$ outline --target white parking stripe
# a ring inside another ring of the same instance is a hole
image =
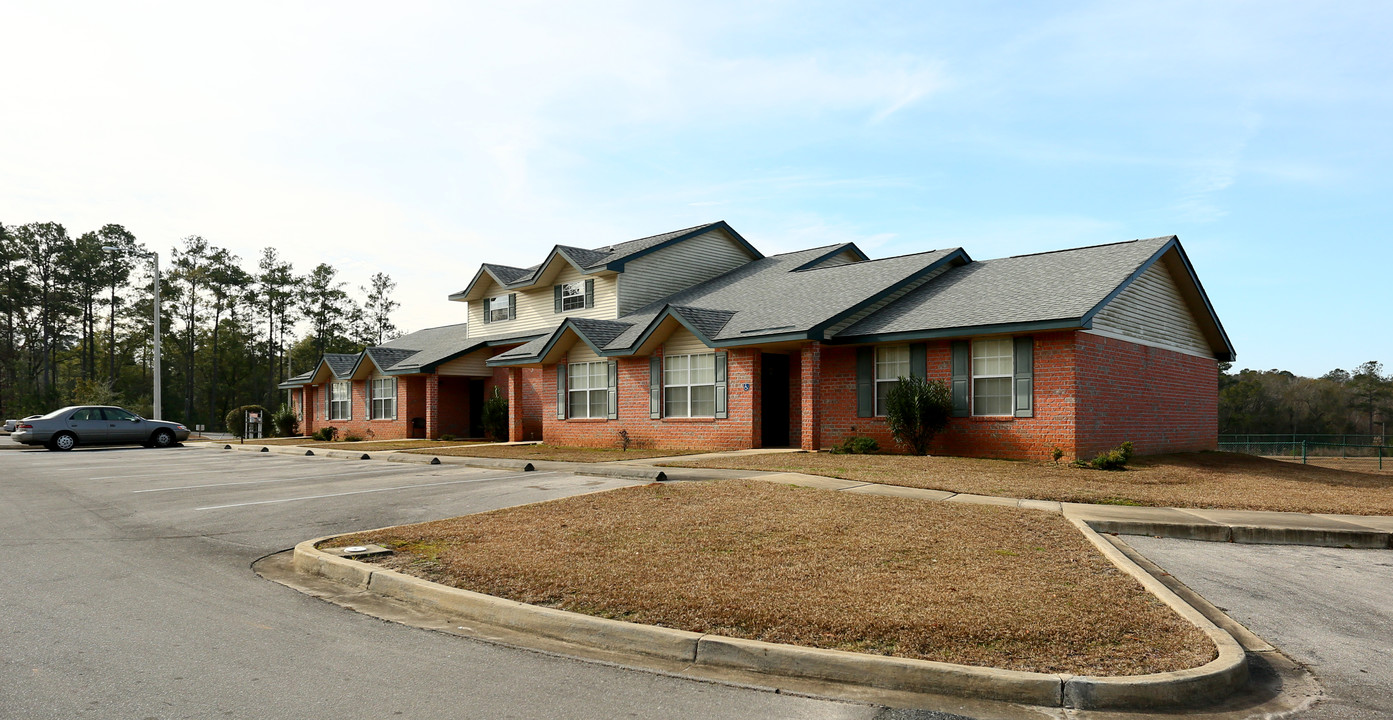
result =
[[[331,473],[285,478],[277,478],[264,480],[215,483],[159,488],[145,489],[130,491],[134,494],[216,487],[284,482],[302,480],[329,479],[345,479],[365,475],[399,475],[419,473],[421,469],[406,467],[404,468],[377,468],[349,473]],[[399,470],[394,473],[388,473],[387,470]]]
[[[468,479],[373,489],[274,500],[256,501],[215,506],[210,506],[195,508],[197,510],[208,510],[247,506],[284,503],[305,500],[318,499],[401,490],[497,480],[510,479],[522,477],[539,477],[560,474],[556,472],[532,472],[510,475],[472,478]]]

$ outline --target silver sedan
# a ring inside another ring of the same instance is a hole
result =
[[[111,406],[70,406],[33,419],[19,421],[10,439],[21,444],[47,446],[50,450],[63,451],[70,450],[78,445],[130,444],[142,444],[148,447],[169,447],[186,439],[190,433],[185,425],[172,422],[145,419],[122,408]]]

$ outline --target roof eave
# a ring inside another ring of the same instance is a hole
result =
[[[1064,318],[1059,319],[980,325],[868,334],[852,336],[840,335],[827,341],[830,344],[862,344],[933,339],[1056,330],[1087,329],[1088,325],[1082,322],[1082,318]]]

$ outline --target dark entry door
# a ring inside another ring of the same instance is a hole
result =
[[[761,408],[762,422],[762,443],[764,447],[781,447],[789,445],[789,408],[790,402],[789,379],[789,359],[787,355],[766,354],[762,356],[761,384],[762,396]]]
[[[468,409],[469,413],[468,422],[468,433],[471,438],[483,437],[484,433],[482,422],[482,411],[485,400],[485,380],[480,378],[471,378],[468,383]]]

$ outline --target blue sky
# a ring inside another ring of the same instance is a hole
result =
[[[116,221],[165,253],[180,237],[196,233],[252,262],[264,245],[275,245],[303,271],[326,260],[356,286],[381,269],[400,281],[398,325],[411,329],[463,320],[463,305],[445,301],[486,261],[530,266],[555,243],[596,246],[724,218],[767,254],[851,240],[876,257],[961,245],[978,259],[1178,233],[1237,349],[1238,366],[1316,374],[1375,358],[1393,364],[1393,334],[1380,332],[1393,256],[1388,248],[1393,7],[1382,3],[790,3],[355,3],[121,4],[1,2],[0,222],[60,221],[77,233]]]

